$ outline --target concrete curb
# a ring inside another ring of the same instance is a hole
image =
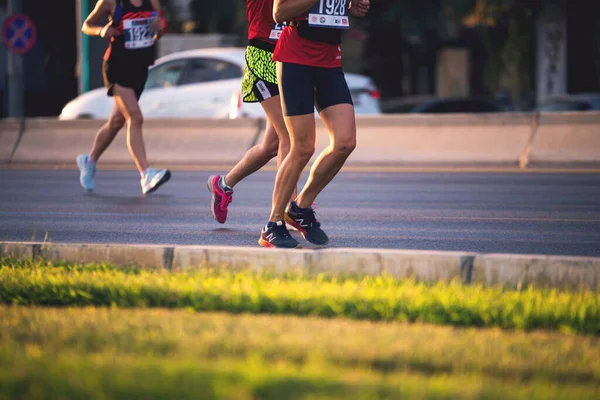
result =
[[[385,274],[401,278],[412,278],[428,282],[459,280],[465,284],[504,285],[512,287],[530,285],[553,288],[580,288],[597,289],[600,282],[600,257],[575,257],[534,255],[488,254],[407,250],[365,249],[350,249],[342,248],[287,250],[244,247],[95,244],[66,244],[19,242],[0,242],[0,256],[22,260],[43,258],[52,261],[64,261],[76,263],[109,263],[119,266],[134,265],[142,268],[181,271],[207,267],[234,270],[250,270],[276,273],[297,272],[319,274],[373,276]]]

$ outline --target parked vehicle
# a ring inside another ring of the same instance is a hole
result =
[[[584,93],[580,94],[571,94],[560,96],[556,96],[550,97],[544,100],[536,107],[536,111],[541,112],[589,111],[600,110],[600,93]]]
[[[139,103],[145,118],[236,118],[265,116],[259,104],[249,104],[241,102],[240,91],[245,59],[245,48],[213,48],[177,52],[158,59],[150,69],[147,83]],[[79,96],[67,104],[58,118],[62,120],[85,119],[107,119],[113,106],[113,100],[107,96],[105,88],[99,88]],[[380,114],[379,94],[371,79],[362,75],[347,73],[346,78],[352,94],[357,114]]]
[[[411,112],[414,113],[432,113],[436,114],[443,113],[494,113],[507,111],[501,104],[500,104],[492,100],[467,97],[462,98],[442,98],[417,105]]]
[[[409,96],[382,102],[382,108],[385,113],[424,113],[433,114],[456,113],[492,113],[509,111],[509,108],[492,99],[473,97],[437,97],[429,95],[422,95],[420,96]]]

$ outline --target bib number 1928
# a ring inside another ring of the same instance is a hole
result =
[[[348,0],[321,0],[309,10],[308,20],[309,26],[343,29],[349,29],[348,8]]]

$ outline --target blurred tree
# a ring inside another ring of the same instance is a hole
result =
[[[239,1],[235,0],[221,0],[217,1],[211,0],[192,0],[190,3],[190,10],[193,18],[196,23],[194,33],[219,33],[228,34],[232,33],[234,27],[236,22],[236,11],[239,7]]]
[[[561,2],[561,0],[454,0],[450,1],[432,0],[371,0],[372,5],[366,26],[368,36],[365,54],[369,64],[365,69],[382,89],[382,98],[404,95],[401,84],[403,72],[402,54],[408,52],[410,58],[418,60],[419,65],[426,65],[429,70],[429,85],[431,89],[437,53],[442,45],[459,39],[465,28],[472,30],[484,45],[487,54],[483,79],[488,93],[497,93],[503,86],[502,78],[508,76],[507,85],[513,99],[523,108],[528,103],[533,86],[535,21],[543,1]]]
[[[165,13],[165,18],[167,25],[167,29],[169,33],[181,33],[181,21],[178,20],[173,4],[173,0],[161,0],[162,7]]]
[[[486,66],[484,73],[484,83],[490,93],[496,93],[503,89],[507,89],[517,109],[527,109],[532,105],[534,84],[536,20],[543,4],[544,0],[476,0],[472,10],[462,19],[465,24],[481,31],[487,54]],[[545,0],[551,2],[554,0]]]

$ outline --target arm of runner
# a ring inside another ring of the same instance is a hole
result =
[[[349,10],[350,14],[356,17],[365,17],[367,14],[369,10],[370,4],[370,0],[352,0],[350,6]]]
[[[161,7],[160,0],[151,0],[151,3],[154,10],[157,14],[157,15],[156,19],[152,22],[151,29],[153,32],[157,32],[156,37],[156,38],[160,38],[162,35],[164,27],[163,20],[163,12]]]
[[[110,22],[104,26],[97,25],[99,21],[103,18],[111,15],[116,6],[115,0],[98,0],[94,9],[85,20],[82,27],[82,32],[87,35],[92,36],[100,36],[103,38],[108,38],[114,36],[117,31],[112,27]]]
[[[275,0],[274,3],[273,14],[274,22],[281,23],[292,20],[292,19],[301,15],[308,11],[312,6],[319,2],[319,0]]]

